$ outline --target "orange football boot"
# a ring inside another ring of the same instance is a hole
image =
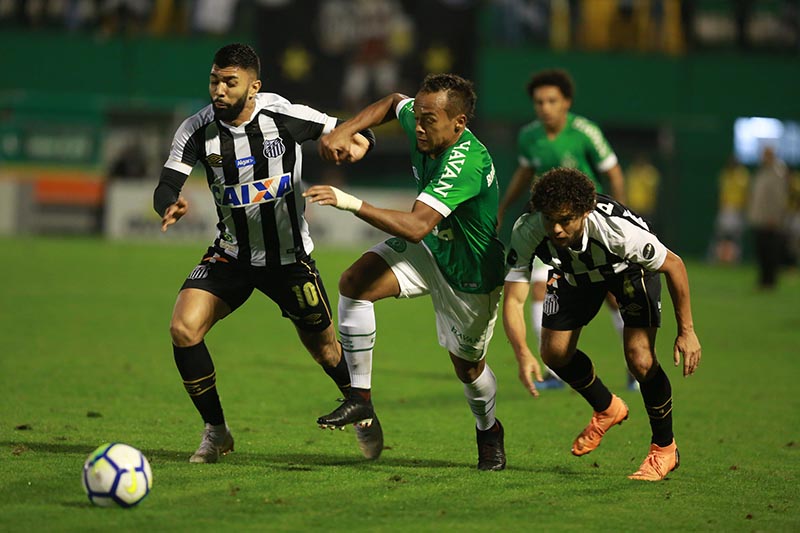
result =
[[[572,454],[576,456],[581,456],[589,453],[594,450],[599,446],[606,431],[616,424],[620,424],[629,417],[629,409],[625,402],[617,396],[612,394],[612,399],[611,403],[607,409],[601,412],[594,412],[593,416],[589,424],[574,441],[571,450]]]
[[[672,471],[677,469],[680,464],[680,456],[674,438],[670,445],[664,447],[660,447],[655,444],[651,444],[649,452],[646,458],[637,471],[627,478],[634,480],[653,481],[658,481],[663,479]]]

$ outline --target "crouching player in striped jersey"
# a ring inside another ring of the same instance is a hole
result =
[[[212,103],[184,121],[177,131],[154,195],[154,208],[162,218],[162,232],[177,221],[188,211],[188,204],[180,192],[195,163],[203,164],[219,217],[218,232],[207,252],[182,285],[174,308],[170,326],[175,361],[187,391],[206,425],[199,448],[190,458],[190,463],[213,463],[234,448],[233,437],[225,421],[217,389],[215,368],[203,338],[216,323],[242,305],[256,289],[271,298],[294,324],[304,346],[346,396],[350,387],[350,376],[332,325],[330,305],[319,273],[310,254],[314,250],[304,215],[301,178],[302,153],[300,144],[334,130],[337,119],[305,106],[295,105],[274,93],[260,93],[260,61],[254,50],[245,44],[229,44],[216,52],[210,74],[209,91]],[[355,432],[363,453],[369,458],[377,458],[384,444],[379,427],[368,433]],[[375,141],[371,131],[354,132],[352,150],[343,156],[344,161],[352,162],[361,159]]]
[[[537,393],[531,374],[539,374],[539,366],[527,345],[523,309],[527,294],[532,261],[537,257],[554,268],[549,275],[545,300],[540,354],[544,362],[592,406],[594,413],[589,424],[573,442],[572,453],[578,457],[597,449],[606,430],[628,418],[628,407],[620,398],[609,391],[596,374],[591,359],[577,347],[581,329],[592,320],[600,308],[607,292],[613,293],[619,302],[624,324],[624,351],[628,368],[641,384],[641,392],[652,430],[650,450],[643,463],[630,479],[652,481],[661,480],[679,466],[679,454],[673,434],[671,385],[655,354],[656,331],[660,324],[660,273],[664,273],[675,311],[678,329],[673,356],[676,367],[683,354],[683,376],[695,373],[701,357],[701,346],[695,333],[691,312],[688,277],[683,261],[659,241],[642,219],[608,196],[597,194],[594,185],[583,173],[575,169],[557,168],[546,173],[533,185],[531,200],[532,212],[522,215],[515,224],[507,257],[510,268],[505,280],[504,326],[519,366],[519,378],[532,394]]]

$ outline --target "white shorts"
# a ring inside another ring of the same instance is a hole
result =
[[[544,263],[537,257],[534,260],[532,267],[530,282],[533,283],[537,282],[546,283],[548,279],[548,275],[550,271],[553,267]]]
[[[372,247],[369,251],[377,254],[387,262],[398,281],[400,288],[399,298],[413,298],[430,294],[434,306],[439,344],[455,356],[468,361],[479,361],[484,357],[493,334],[502,287],[498,287],[489,294],[474,294],[457,291],[447,283],[430,251],[423,243],[416,244],[394,237]]]

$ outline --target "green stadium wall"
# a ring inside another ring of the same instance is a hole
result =
[[[671,155],[662,168],[662,218],[666,228],[666,242],[685,254],[698,255],[705,252],[716,209],[716,177],[732,148],[733,121],[740,116],[762,116],[800,120],[800,58],[792,56],[772,55],[743,56],[720,52],[674,57],[628,53],[551,52],[539,49],[483,47],[479,52],[475,78],[479,92],[478,111],[479,127],[485,127],[482,137],[493,152],[500,178],[511,174],[516,160],[513,143],[517,127],[534,116],[524,88],[531,71],[549,67],[568,68],[578,85],[573,110],[589,117],[605,127],[668,128],[672,132]],[[191,110],[206,101],[205,82],[209,58],[218,47],[233,40],[249,41],[248,36],[102,39],[91,35],[3,30],[0,34],[3,67],[7,75],[0,78],[0,109],[6,125],[34,118],[44,119],[59,115],[65,120],[76,119],[101,127],[105,111],[110,107]]]

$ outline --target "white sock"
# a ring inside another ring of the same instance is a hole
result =
[[[624,338],[624,332],[623,334],[624,326],[624,321],[618,309],[609,308],[609,309],[614,327],[617,331],[621,340]]]
[[[531,301],[531,325],[536,335],[537,341],[537,353],[541,354],[541,337],[542,325],[543,309],[544,301]],[[544,365],[547,372],[553,377],[559,380],[562,379],[556,374],[546,365]]]
[[[537,340],[537,351],[539,351],[541,344],[542,319],[543,315],[543,309],[544,301],[531,301],[531,326],[535,333]]]
[[[340,294],[338,305],[339,331],[344,356],[347,363],[351,378],[351,386],[355,388],[371,389],[372,356],[376,334],[376,323],[373,303],[366,300],[351,299]]]
[[[471,410],[476,420],[476,425],[479,430],[487,430],[493,427],[496,421],[495,414],[495,399],[497,387],[495,375],[487,364],[483,372],[476,380],[469,384],[464,383],[464,392]]]

